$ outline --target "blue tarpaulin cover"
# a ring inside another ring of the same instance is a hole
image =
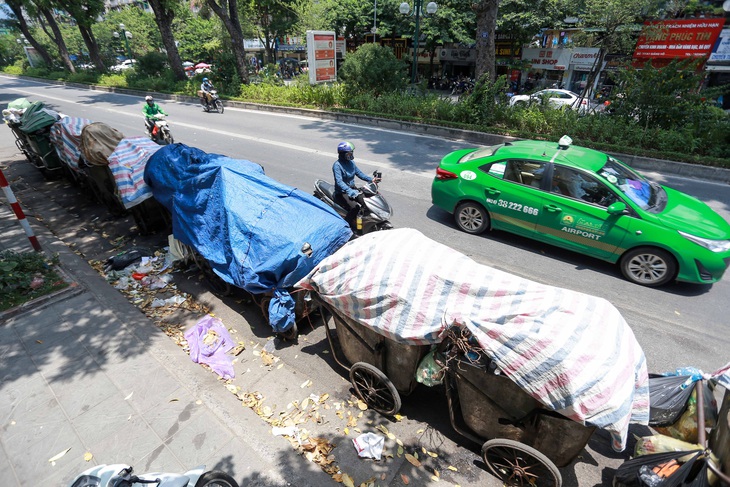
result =
[[[255,294],[273,292],[269,313],[271,327],[277,332],[287,331],[294,323],[294,302],[288,291],[323,259],[333,253],[349,240],[351,233],[349,226],[335,211],[314,197],[295,188],[280,183],[265,175],[261,166],[250,161],[233,159],[222,155],[212,154],[179,143],[161,148],[149,158],[145,171],[144,181],[151,187],[154,197],[171,212],[174,237],[192,247],[208,261],[217,275],[227,282]],[[311,249],[311,256],[304,251],[307,243]]]

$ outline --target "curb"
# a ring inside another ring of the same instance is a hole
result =
[[[510,141],[520,140],[520,138],[467,130],[369,116],[326,111],[322,110],[278,106],[228,100],[224,100],[226,106],[245,109],[305,116],[338,122],[358,124],[393,130],[397,130],[458,140],[484,145],[495,145]],[[730,169],[712,166],[707,166],[612,152],[605,152],[632,167],[641,170],[656,171],[721,183],[730,184]],[[41,81],[50,84],[69,86],[77,88],[139,96],[143,96],[149,93],[141,90],[42,79]],[[193,96],[161,93],[154,92],[156,98],[198,104],[198,98]],[[37,81],[40,79],[25,76],[5,74],[8,76]]]

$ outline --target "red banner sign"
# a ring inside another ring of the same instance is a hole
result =
[[[724,23],[724,18],[715,18],[699,19],[685,19],[658,21],[646,21],[643,30],[638,40],[633,57],[637,58],[672,59],[676,58],[680,59],[707,56],[709,55],[722,30]]]

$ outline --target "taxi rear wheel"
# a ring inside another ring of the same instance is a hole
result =
[[[470,234],[479,234],[485,231],[490,226],[490,218],[486,209],[477,203],[473,202],[465,202],[458,206],[454,214],[457,226],[463,231]]]
[[[675,277],[677,270],[677,263],[673,256],[668,252],[662,249],[646,247],[640,247],[626,252],[621,259],[620,266],[622,273],[626,279],[634,283],[650,287],[655,287],[663,285],[670,281]]]

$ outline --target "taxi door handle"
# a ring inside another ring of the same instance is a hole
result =
[[[544,206],[544,209],[549,212],[562,212],[562,210],[560,207],[550,204]]]
[[[495,188],[490,187],[485,189],[485,191],[490,195],[496,196],[501,194],[501,191]]]

